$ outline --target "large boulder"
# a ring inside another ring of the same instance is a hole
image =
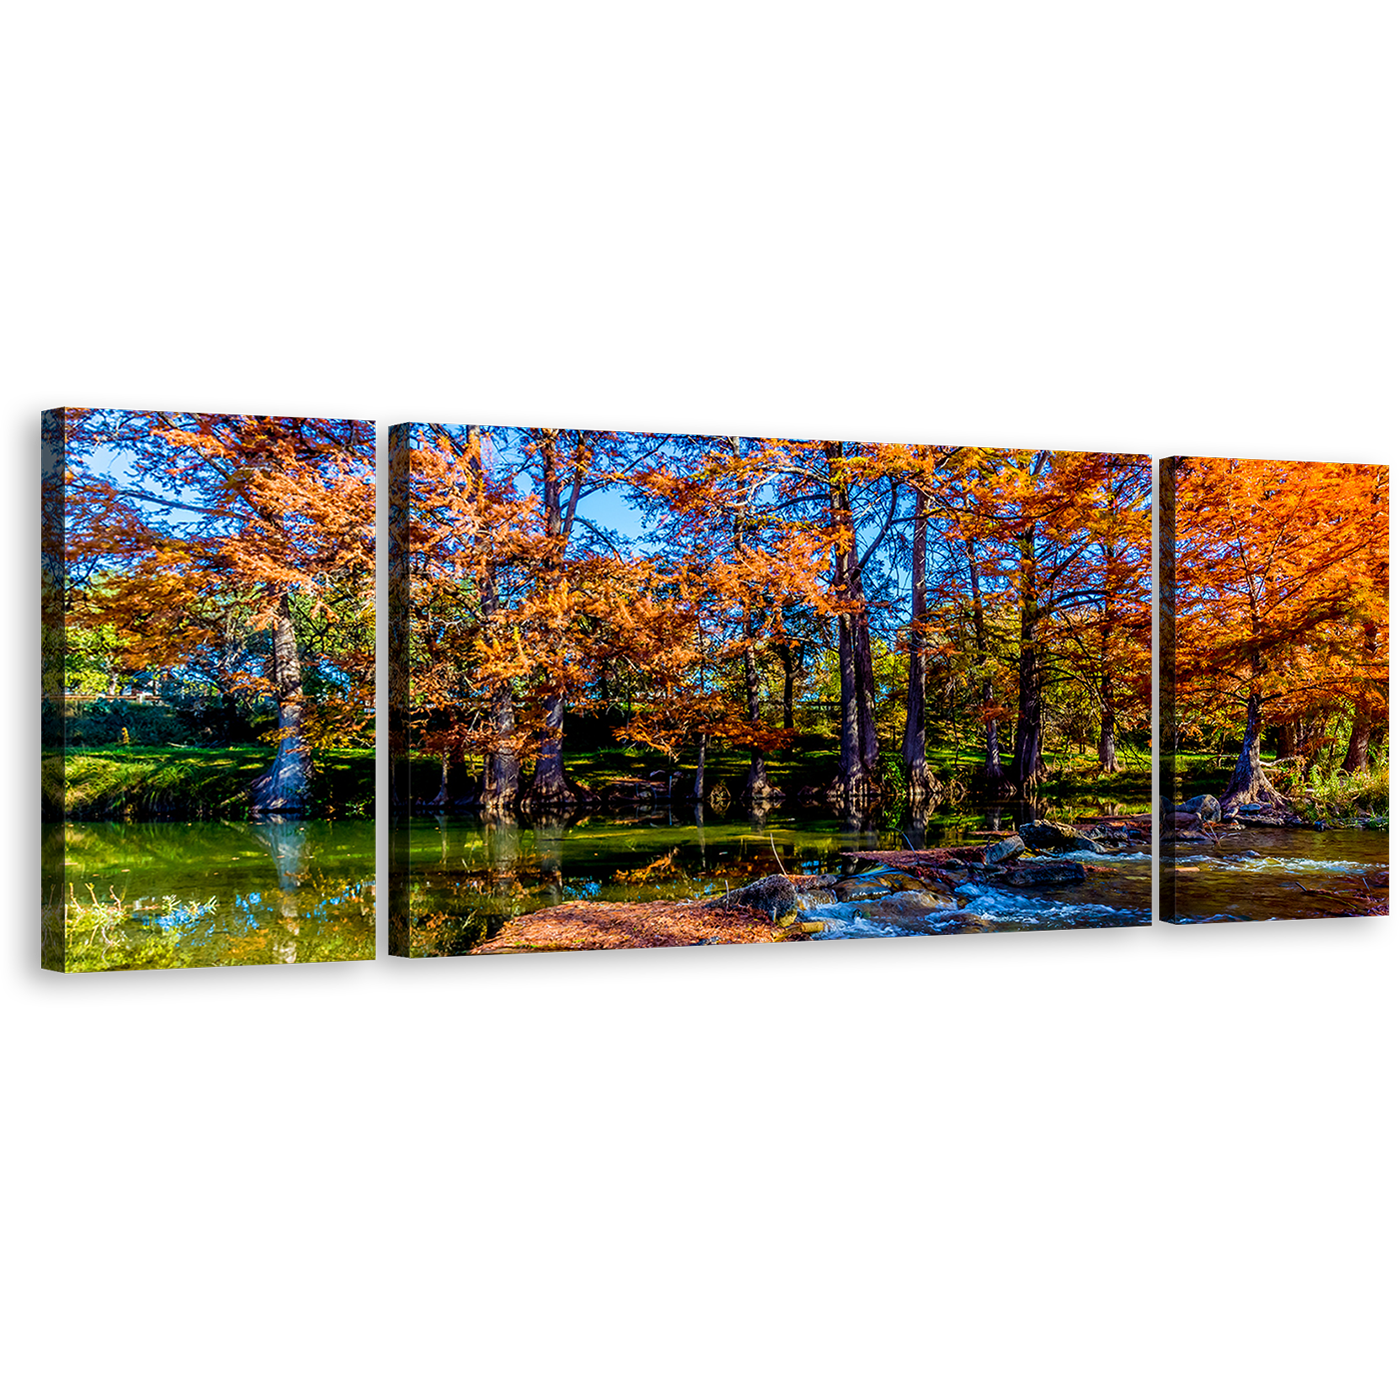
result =
[[[1085,851],[1097,854],[1106,854],[1105,849],[1070,825],[1046,819],[1040,819],[1022,825],[1017,829],[1026,846],[1033,850],[1068,851]]]
[[[748,909],[767,914],[775,924],[786,920],[790,922],[798,907],[798,894],[792,883],[784,874],[771,875],[719,897],[706,901],[705,907],[721,909]]]
[[[1047,819],[1037,819],[1019,826],[1018,832],[1025,845],[1033,850],[1056,849],[1079,837],[1079,832],[1074,828],[1066,824]]]
[[[1176,810],[1180,812],[1195,813],[1204,821],[1217,821],[1221,818],[1222,812],[1221,806],[1216,798],[1208,794],[1202,794],[1178,805]]]
[[[1025,843],[1019,835],[1013,834],[1005,839],[987,847],[985,853],[985,863],[990,864],[997,864],[1011,860],[1020,855],[1026,848]]]

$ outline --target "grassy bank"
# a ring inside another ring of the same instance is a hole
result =
[[[250,784],[270,766],[273,750],[260,744],[211,749],[168,746],[117,745],[69,752],[65,759],[52,754],[43,759],[43,804],[46,817],[66,816],[70,818],[155,817],[198,814],[236,815],[247,807]],[[326,816],[369,816],[373,811],[375,753],[370,749],[329,749],[316,753],[312,793],[313,811]]]
[[[1148,801],[1151,789],[1151,758],[1146,750],[1120,749],[1121,772],[1108,776],[1101,775],[1093,756],[1070,751],[1045,753],[1047,771],[1040,786],[1045,793],[1082,793],[1104,802]],[[565,750],[567,776],[597,792],[611,783],[640,780],[669,772],[665,757],[654,752],[618,744]],[[820,735],[801,735],[766,759],[768,778],[790,798],[805,788],[823,790],[832,783],[840,759],[835,739]],[[929,767],[943,782],[954,781],[969,789],[975,785],[981,772],[981,755],[966,748],[941,747],[928,750]],[[706,789],[722,782],[732,798],[738,795],[746,778],[750,758],[746,750],[715,745],[706,760]],[[412,789],[416,799],[431,798],[439,789],[440,767],[436,757],[414,754],[412,761]],[[888,753],[881,762],[885,779],[896,793],[904,791],[898,763]],[[686,761],[669,767],[681,780],[678,786],[688,792],[694,771],[692,754],[685,755]]]
[[[1299,816],[1311,821],[1389,824],[1389,781],[1388,758],[1382,758],[1365,773],[1345,774],[1337,770],[1327,772],[1317,764],[1305,770],[1290,763],[1279,764],[1275,755],[1266,752],[1262,755],[1271,782],[1288,800]],[[1215,753],[1183,752],[1175,758],[1180,801],[1205,793],[1218,797],[1228,784],[1233,773],[1234,761],[1222,764]]]

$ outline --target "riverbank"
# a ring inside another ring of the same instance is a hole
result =
[[[133,819],[242,814],[247,810],[251,785],[271,764],[274,750],[264,745],[240,745],[216,749],[132,744],[70,751],[64,756],[50,754],[42,760],[43,819]],[[327,749],[316,752],[310,810],[320,816],[360,817],[374,814],[374,748],[362,749]]]
[[[658,753],[613,744],[566,747],[566,771],[569,782],[594,806],[605,811],[693,804],[694,766],[669,767]],[[1070,751],[1046,753],[1047,769],[1036,794],[1087,811],[1112,803],[1138,805],[1151,797],[1151,754],[1124,746],[1121,771],[1105,776],[1089,756]],[[839,766],[839,752],[834,735],[800,733],[764,760],[769,781],[781,794],[777,801],[787,807],[822,807]],[[716,743],[710,748],[705,771],[706,806],[718,814],[738,805],[748,771],[748,750]],[[928,764],[941,785],[934,802],[962,799],[979,787],[980,755],[969,748],[931,746]],[[415,752],[410,759],[410,786],[415,810],[433,811],[441,788],[441,766],[438,757]],[[471,810],[472,777],[459,765],[449,784],[448,810]],[[897,806],[905,790],[895,765],[889,766],[890,802]]]
[[[514,916],[468,951],[474,954],[680,946],[968,932],[1001,928],[1121,926],[1149,919],[1150,899],[1137,908],[1123,878],[1126,871],[1144,872],[1149,818],[1141,814],[1094,823],[1026,822],[1017,833],[983,832],[984,844],[923,850],[865,849],[845,857],[838,872],[772,872],[724,895],[706,899],[570,900]]]
[[[768,917],[750,911],[705,909],[694,904],[671,901],[631,903],[572,901],[512,919],[500,933],[471,950],[481,954],[690,946],[700,944],[773,942],[808,938],[809,934],[775,925]]]

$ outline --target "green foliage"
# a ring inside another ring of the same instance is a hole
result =
[[[1338,771],[1327,774],[1317,765],[1309,772],[1307,785],[1301,791],[1304,815],[1315,821],[1358,821],[1388,825],[1389,789],[1388,763],[1378,765],[1366,773],[1348,774]]]
[[[173,702],[139,702],[121,697],[83,700],[70,697],[61,701],[45,700],[43,719],[44,744],[52,747],[64,742],[70,749],[101,747],[121,742],[124,729],[134,744],[204,746],[245,742],[253,737],[253,727],[259,715],[275,719],[275,709],[268,701],[258,705],[228,703],[219,696]]]

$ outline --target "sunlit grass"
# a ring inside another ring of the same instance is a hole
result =
[[[1337,771],[1329,774],[1316,767],[1309,771],[1306,785],[1299,794],[1303,800],[1305,814],[1315,820],[1353,820],[1384,819],[1388,825],[1389,791],[1388,761],[1375,765],[1366,773],[1348,774]]]
[[[178,814],[188,812],[235,814],[247,806],[250,784],[270,766],[272,752],[264,745],[245,745],[215,751],[178,746],[117,746],[69,751],[66,760],[55,755],[43,759],[42,782],[45,811],[76,817]],[[366,815],[372,811],[374,788],[374,750],[327,749],[312,756],[316,767],[311,797],[315,808],[340,815]]]

